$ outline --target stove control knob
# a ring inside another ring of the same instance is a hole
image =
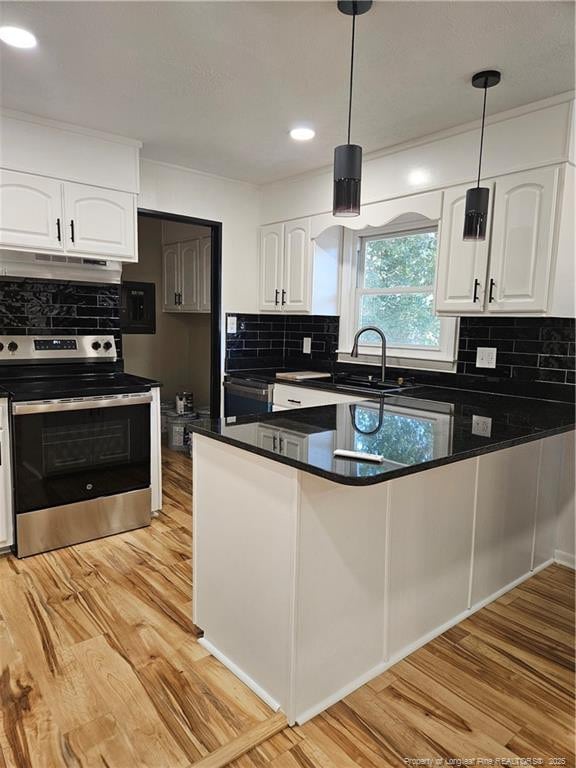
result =
[[[113,346],[111,342],[110,341],[106,341],[105,343],[104,341],[103,348],[104,350],[108,351],[113,348],[111,347]]]
[[[96,351],[98,351],[101,347],[101,343],[97,341],[96,341],[92,343],[92,349]]]
[[[3,351],[4,347],[4,345],[1,341],[0,343],[0,352]]]
[[[18,348],[18,344],[16,342],[12,341],[10,341],[7,347],[8,351],[12,352],[16,352]]]

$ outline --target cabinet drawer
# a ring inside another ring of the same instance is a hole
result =
[[[274,406],[280,406],[284,408],[302,408],[341,403],[357,402],[365,397],[344,395],[334,392],[317,390],[308,388],[274,384],[274,389],[273,400]]]

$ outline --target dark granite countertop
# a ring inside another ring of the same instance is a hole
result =
[[[192,431],[341,484],[352,485],[369,485],[572,430],[576,422],[574,405],[567,403],[436,387],[424,385],[370,399],[360,393],[358,404],[342,404],[285,411],[255,416],[200,421],[190,426]],[[379,464],[334,458],[335,448],[365,452],[384,456],[384,462]]]

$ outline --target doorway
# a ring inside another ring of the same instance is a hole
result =
[[[144,209],[138,209],[139,263],[123,265],[123,282],[131,286],[142,286],[144,296],[154,283],[155,307],[155,327],[142,330],[128,331],[124,338],[124,356],[128,366],[134,373],[156,379],[163,383],[162,397],[173,402],[176,392],[193,392],[195,405],[215,419],[221,414],[221,223],[214,221]]]

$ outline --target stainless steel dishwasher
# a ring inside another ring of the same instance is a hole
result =
[[[273,385],[257,380],[231,377],[224,382],[225,406],[225,416],[242,416],[270,412],[272,408],[273,394]]]

